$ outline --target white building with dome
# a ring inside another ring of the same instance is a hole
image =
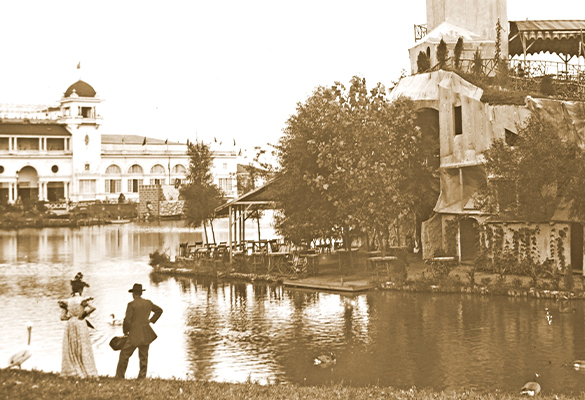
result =
[[[189,164],[186,144],[134,135],[105,134],[102,127],[103,118],[99,113],[99,107],[102,102],[93,87],[80,79],[68,88],[56,107],[30,105],[0,105],[0,204],[12,204],[20,198],[23,202],[32,200],[77,202],[98,200],[105,201],[116,201],[122,193],[126,199],[138,201],[139,186],[157,184],[178,186],[184,181]],[[236,197],[237,154],[234,150],[213,151],[213,165],[212,172],[215,182],[230,199]]]

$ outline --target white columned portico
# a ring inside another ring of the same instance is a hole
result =
[[[15,201],[14,192],[15,183],[11,182],[9,184],[9,200],[8,198],[9,203],[13,203]]]

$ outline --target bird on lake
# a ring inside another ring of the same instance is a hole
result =
[[[532,381],[528,382],[522,387],[521,392],[522,395],[526,395],[532,397],[537,396],[541,391],[541,387],[539,383],[535,381]],[[535,374],[536,378],[538,378],[539,374]]]
[[[560,301],[559,309],[559,313],[572,313],[576,311],[575,307],[571,307],[571,304],[568,298],[569,297],[564,296],[563,297]]]
[[[332,351],[330,354],[326,354],[315,357],[314,361],[314,365],[325,366],[329,366],[336,363],[336,359],[335,355]]]
[[[31,338],[32,324],[27,324],[28,336],[28,341],[26,346],[13,355],[10,359],[8,368],[18,367],[20,370],[22,364],[32,356],[32,352],[30,348]]]
[[[585,360],[577,360],[573,361],[572,365],[574,369],[585,369]]]
[[[548,308],[545,308],[546,314],[546,320],[549,325],[553,324],[552,323],[552,315],[550,313]]]
[[[115,315],[110,313],[111,319],[109,323],[109,324],[113,326],[118,326],[123,324],[123,321],[119,319],[115,319]]]

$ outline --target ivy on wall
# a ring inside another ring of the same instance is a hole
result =
[[[475,265],[478,270],[500,274],[500,276],[511,274],[529,276],[533,278],[533,283],[537,284],[537,279],[544,277],[550,278],[558,285],[564,273],[568,268],[566,261],[565,250],[568,228],[566,227],[557,231],[553,226],[551,230],[549,242],[550,257],[541,262],[541,250],[538,245],[537,239],[541,232],[539,227],[524,227],[517,229],[508,226],[504,223],[480,225],[479,250]]]

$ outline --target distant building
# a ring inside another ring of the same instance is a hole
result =
[[[13,203],[19,198],[23,201],[35,200],[76,202],[97,200],[116,201],[122,193],[129,201],[139,201],[139,186],[157,184],[179,186],[184,182],[189,164],[186,144],[134,135],[118,135],[102,134],[100,129],[103,120],[98,111],[102,101],[91,85],[80,80],[68,87],[58,105],[54,107],[30,105],[0,105],[0,204]],[[236,198],[236,174],[237,164],[235,151],[214,151],[212,172],[215,182],[224,192],[228,198]]]

